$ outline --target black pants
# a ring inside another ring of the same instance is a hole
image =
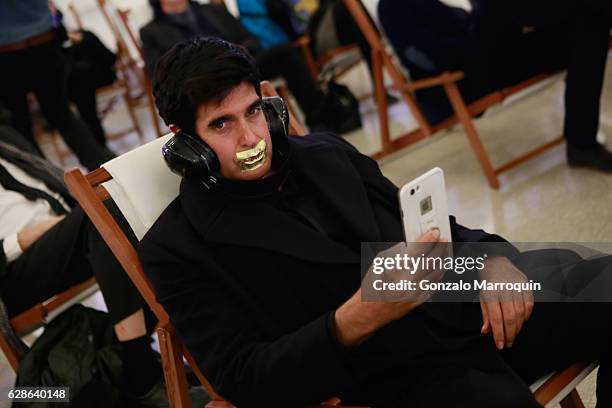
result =
[[[568,53],[568,68],[565,99],[565,107],[564,134],[568,144],[582,148],[588,148],[596,145],[596,136],[599,125],[600,101],[607,58],[610,29],[612,25],[612,2],[604,0],[541,0],[537,1],[523,0],[502,1],[498,0],[477,0],[486,9],[496,9],[498,17],[485,19],[487,23],[496,30],[503,30],[507,24],[531,25],[545,30],[554,29],[563,21],[571,21],[566,30],[570,37]]]
[[[612,20],[604,16],[595,13],[591,13],[580,17],[574,35],[574,42],[567,77],[565,99],[565,105],[566,111],[564,123],[564,134],[568,144],[580,148],[589,148],[597,145],[596,137],[599,126],[600,102],[604,79]]]
[[[8,265],[0,286],[1,294],[11,317],[38,303],[46,300],[58,293],[95,275],[102,292],[113,324],[117,323],[144,307],[149,319],[149,310],[135,287],[80,207],[76,206],[64,219],[53,227],[13,262]],[[111,208],[111,213],[119,212]]]
[[[86,124],[92,133],[97,143],[101,146],[106,146],[106,138],[97,109],[96,86],[87,69],[76,68],[72,70],[69,79],[68,88],[70,100],[74,103],[78,110],[80,117]]]
[[[259,53],[255,56],[258,66],[264,79],[272,79],[279,76],[285,79],[290,90],[296,99],[306,116],[307,121],[310,126],[320,120],[321,111],[324,103],[324,95],[317,87],[313,80],[306,64],[304,60],[297,50],[288,44],[282,44],[265,50]]]
[[[100,164],[113,157],[108,151],[97,144],[91,132],[85,124],[73,114],[69,107],[69,103],[67,94],[65,58],[62,54],[58,43],[54,40],[43,44],[17,51],[0,53],[0,93],[2,100],[6,106],[13,114],[14,126],[36,146],[33,134],[28,103],[26,99],[27,93],[31,91],[35,94],[44,115],[51,125],[59,131],[70,148],[76,155],[81,163],[90,170],[97,168]]]
[[[574,363],[599,361],[597,394],[598,408],[612,407],[612,350],[612,302],[552,303],[537,302],[531,317],[524,325],[511,348],[500,352],[496,348],[491,334],[481,336],[482,314],[478,303],[427,304],[378,332],[372,339],[373,345],[364,344],[368,360],[357,359],[356,372],[363,371],[363,367],[375,367],[377,382],[370,385],[362,391],[377,397],[368,401],[374,407],[409,407],[413,408],[440,407],[491,408],[538,407],[528,386],[546,374],[562,369]],[[589,296],[581,299],[611,299],[612,255],[583,261],[577,254],[569,251],[545,250],[526,253],[514,262],[530,277],[538,277],[544,288],[563,292],[573,297],[578,289]],[[357,396],[353,402],[365,401]]]

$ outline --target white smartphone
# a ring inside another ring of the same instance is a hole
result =
[[[451,242],[451,234],[448,210],[447,198],[443,170],[436,167],[405,185],[399,190],[399,198],[406,243],[415,242],[422,235],[436,227],[440,230],[441,238]]]

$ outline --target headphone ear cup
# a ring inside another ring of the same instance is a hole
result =
[[[287,107],[283,99],[277,96],[272,97],[266,97],[262,98],[262,107],[267,120],[270,133],[275,153],[282,156],[286,154],[288,149],[289,116]]]
[[[289,118],[288,109],[283,99],[277,96],[272,97],[266,97],[262,98],[262,106],[267,119],[270,130],[270,132],[281,133],[287,136],[289,129]]]
[[[199,138],[194,137],[184,132],[179,132],[166,142],[162,148],[162,154],[167,165],[173,172],[183,177],[201,179],[206,182],[214,179],[213,173],[219,171],[220,165],[218,158],[214,151],[204,142]]]

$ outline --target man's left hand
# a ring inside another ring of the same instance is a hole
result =
[[[533,295],[531,291],[513,291],[505,290],[501,291],[487,290],[481,290],[480,302],[483,319],[482,334],[492,333],[497,348],[501,350],[505,347],[511,348],[525,321],[530,318],[534,306]],[[491,257],[485,263],[485,267],[481,273],[481,279],[491,283],[519,283],[528,282],[527,278],[521,271],[517,269],[511,261],[504,257]]]

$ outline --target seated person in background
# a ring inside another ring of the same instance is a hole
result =
[[[279,45],[268,49],[263,49],[258,40],[249,33],[236,18],[234,18],[222,4],[200,4],[186,0],[150,0],[154,10],[154,19],[139,31],[149,73],[153,74],[155,64],[164,53],[177,43],[190,38],[201,36],[219,37],[244,47],[255,57],[264,79],[273,79],[280,76],[286,80],[289,88],[304,112],[308,126],[312,129],[329,129],[339,133],[349,132],[361,126],[360,115],[345,111],[341,105],[327,99],[313,81],[307,66],[299,52],[288,44]]]
[[[30,92],[34,94],[44,116],[48,123],[60,132],[66,143],[78,158],[82,165],[92,170],[114,156],[109,150],[99,145],[86,124],[71,111],[68,97],[66,80],[67,76],[65,57],[57,40],[58,36],[47,0],[33,0],[26,3],[14,0],[0,2],[0,44],[0,100],[13,114],[15,127],[24,138],[42,154],[34,138],[28,96]]]
[[[490,32],[491,21],[502,24],[493,14],[497,13],[497,1],[473,0],[471,11],[446,5],[442,0],[380,0],[378,7],[379,19],[387,37],[404,66],[415,80],[434,76],[446,71],[463,70],[466,78],[459,83],[463,98],[469,103],[495,90],[512,85],[541,73],[558,71],[567,65],[568,53],[568,34],[571,28],[570,21],[559,20],[558,24],[535,28],[515,22],[503,24],[503,30],[498,28],[494,34]],[[436,87],[415,92],[417,99],[428,120],[434,124],[452,115],[453,111],[442,87]]]
[[[286,44],[305,33],[305,27],[297,27],[292,24],[290,5],[282,0],[237,0],[237,4],[240,15],[240,22],[257,38],[264,49],[270,48],[277,45]],[[271,16],[269,9],[269,5],[274,8]]]
[[[98,114],[96,94],[97,89],[112,84],[116,79],[114,68],[117,56],[104,45],[95,34],[87,30],[67,31],[62,22],[62,14],[50,1],[50,6],[59,34],[58,40],[63,44],[63,50],[67,58],[68,73],[68,92],[70,100],[76,107],[82,120],[86,123],[98,143],[102,146],[106,146],[106,137]]]
[[[570,166],[584,166],[612,173],[612,153],[596,142],[599,125],[600,101],[610,41],[610,30],[612,26],[612,2],[604,0],[540,0],[535,2],[528,0],[477,0],[475,2],[482,17],[478,19],[477,30],[483,49],[492,54],[499,46],[497,39],[503,36],[514,27],[521,26],[532,27],[537,32],[549,32],[558,34],[536,48],[525,46],[517,51],[527,51],[518,61],[530,56],[535,62],[548,57],[550,47],[558,46],[560,40],[568,36],[566,53],[568,57],[565,100],[564,136],[567,142],[567,161]],[[558,35],[559,30],[564,30],[566,34]]]
[[[99,284],[120,344],[124,375],[121,386],[126,398],[143,407],[169,407],[161,367],[150,345],[150,334],[155,323],[155,318],[125,272],[81,209],[70,195],[63,182],[63,171],[37,156],[33,147],[11,127],[0,125],[0,295],[11,317],[93,276]]]
[[[609,304],[579,304],[539,303],[535,306],[526,298],[510,305],[492,300],[480,303],[426,304],[419,302],[361,302],[360,250],[362,242],[399,242],[404,240],[396,187],[382,175],[376,163],[333,134],[316,133],[303,137],[288,137],[278,130],[278,115],[263,111],[256,63],[243,49],[212,37],[178,44],[159,61],[152,85],[160,115],[176,135],[177,142],[190,140],[207,160],[182,180],[179,196],[169,205],[138,246],[145,270],[180,336],[202,370],[219,393],[238,406],[307,406],[337,395],[347,405],[415,407],[538,407],[527,385],[544,374],[582,359],[600,361],[598,400],[600,408],[612,405],[612,379],[608,360],[611,337],[612,308]],[[458,225],[451,216],[452,239],[456,242],[505,242],[501,237]],[[506,257],[492,256],[487,262],[491,281],[502,282],[501,273],[518,278],[524,275]],[[610,256],[587,265],[591,270],[610,269]],[[432,231],[419,239],[424,242],[439,242],[439,233]]]
[[[307,33],[310,39],[310,49],[315,59],[322,57],[328,52],[345,45],[357,44],[363,59],[366,63],[372,75],[371,47],[342,0],[325,0],[299,3],[295,5],[296,10],[300,6],[309,12],[298,15],[289,5],[281,6],[286,0],[267,1],[259,0],[240,0],[238,4],[240,12],[240,21],[263,43],[272,44],[285,43]],[[296,29],[296,21],[307,21],[307,30]],[[387,100],[391,105],[399,100],[391,94],[387,94]],[[275,9],[271,13],[266,9],[271,7]],[[293,35],[286,35],[287,31]],[[281,29],[282,33],[277,34]]]

